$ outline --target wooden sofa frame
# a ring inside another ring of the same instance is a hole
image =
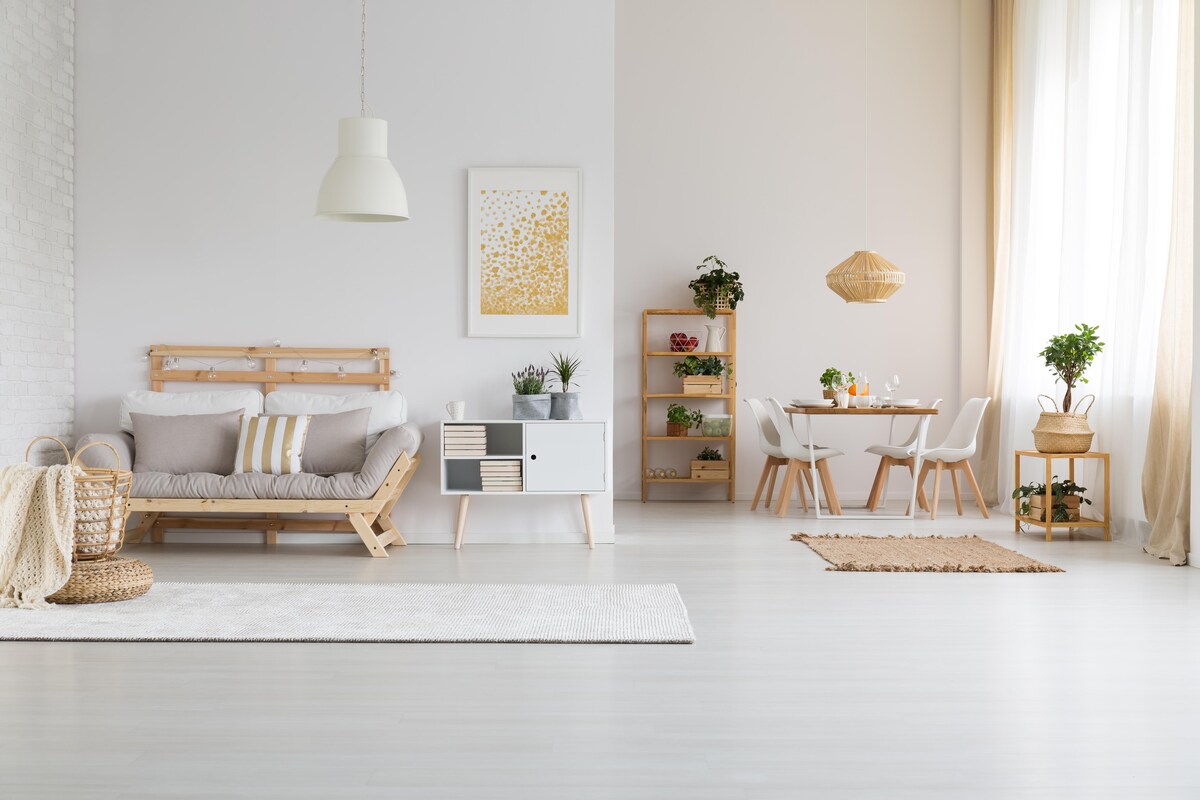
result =
[[[407,544],[389,516],[417,470],[422,457],[401,453],[373,497],[357,500],[301,500],[130,498],[128,510],[143,514],[137,526],[128,531],[126,542],[139,544],[149,532],[154,542],[163,542],[166,530],[196,529],[213,530],[262,530],[265,544],[275,544],[278,532],[355,532],[373,557],[388,558],[387,546]],[[151,390],[164,391],[167,382],[230,383],[261,383],[265,394],[276,390],[279,384],[366,384],[385,392],[390,389],[390,351],[386,348],[210,347],[155,345],[149,349]],[[280,359],[339,366],[338,371],[278,370]],[[262,370],[218,370],[220,360],[243,362],[247,359],[262,359]],[[168,358],[182,361],[218,359],[217,365],[201,370],[172,368]],[[374,372],[347,372],[340,366],[367,359],[378,365]],[[347,519],[279,519],[279,514],[342,514]],[[239,516],[201,517],[194,515],[212,513],[235,514]]]

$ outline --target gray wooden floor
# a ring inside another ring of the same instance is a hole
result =
[[[9,798],[690,798],[1107,798],[1200,796],[1200,636],[1200,570],[1167,566],[1123,545],[1087,539],[1051,543],[1012,535],[1009,521],[946,517],[936,523],[833,523],[751,514],[745,504],[620,503],[617,546],[570,546],[411,546],[387,560],[369,559],[359,545],[149,545],[130,551],[151,562],[160,580],[261,581],[675,582],[688,606],[698,639],[695,646],[0,643],[0,797]],[[978,533],[1067,570],[1064,575],[832,574],[808,548],[787,539],[795,531]]]

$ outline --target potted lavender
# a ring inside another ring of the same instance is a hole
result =
[[[546,390],[548,370],[531,365],[512,374],[514,393],[512,397],[514,420],[544,420],[550,418],[551,396]]]

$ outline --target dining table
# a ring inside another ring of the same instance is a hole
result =
[[[913,476],[921,475],[921,460],[926,448],[927,431],[932,417],[938,414],[937,408],[921,407],[856,407],[842,408],[834,406],[807,406],[789,405],[783,410],[790,415],[799,416],[805,417],[806,432],[811,467],[815,475],[817,467],[815,438],[813,434],[815,417],[890,417],[889,444],[893,437],[896,417],[915,417],[917,421],[916,439],[913,446]],[[822,514],[819,490],[819,481],[812,481],[817,519],[868,519],[875,520],[898,519],[914,520],[917,507],[918,482],[914,477],[908,509],[905,514],[895,515],[869,513],[855,514]]]

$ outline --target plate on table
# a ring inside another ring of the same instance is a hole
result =
[[[894,399],[891,404],[897,408],[916,408],[920,406],[920,399]]]
[[[832,407],[834,403],[833,399],[792,399],[792,405],[803,408],[821,408]]]

